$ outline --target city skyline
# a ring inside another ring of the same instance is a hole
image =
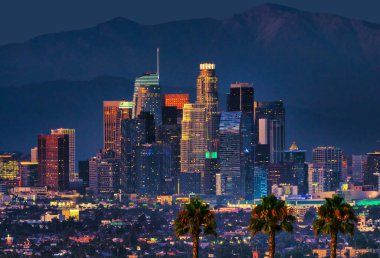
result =
[[[3,3],[0,12],[0,31],[6,25],[0,44],[0,257],[176,257],[331,258],[377,258],[380,254],[380,134],[380,112],[377,105],[380,94],[380,21],[374,12],[376,6],[359,5],[352,0],[331,2],[327,0],[276,0],[272,3],[256,0],[236,2],[217,0],[185,2],[144,0],[131,3],[120,0],[107,4],[99,0],[76,2],[70,0],[54,5],[46,0],[36,0],[33,5],[25,3],[28,11],[15,12],[14,3]],[[29,37],[39,30],[48,33],[20,43],[1,44],[5,42]],[[347,17],[368,17],[378,24]],[[56,32],[74,24],[77,30]],[[20,23],[1,22],[17,18]]]

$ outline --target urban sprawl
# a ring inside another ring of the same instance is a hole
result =
[[[354,235],[338,234],[336,253],[338,257],[380,257],[380,151],[370,150],[366,154],[348,155],[336,146],[319,146],[312,149],[310,162],[306,160],[306,150],[300,150],[295,142],[285,147],[285,104],[281,101],[256,101],[253,84],[245,82],[232,83],[226,97],[226,111],[220,111],[217,74],[214,63],[201,63],[196,83],[196,102],[190,103],[190,94],[182,93],[162,94],[159,79],[159,71],[145,74],[135,80],[133,96],[127,100],[106,100],[103,104],[103,149],[87,160],[76,161],[75,128],[51,129],[50,134],[38,134],[36,147],[31,146],[31,154],[0,153],[0,251],[1,257],[193,257],[193,234],[180,234],[176,218],[198,200],[209,210],[216,222],[216,235],[199,235],[199,257],[272,257],[267,248],[271,241],[266,234],[253,234],[252,217],[264,204],[263,197],[274,196],[287,207],[285,213],[294,218],[292,232],[276,234],[276,257],[327,257],[331,252],[329,234],[316,237],[314,221],[321,216],[318,209],[327,203],[325,199],[340,196],[354,210],[356,219]]]

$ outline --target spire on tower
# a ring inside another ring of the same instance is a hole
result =
[[[157,69],[156,73],[157,73],[159,79],[159,48],[157,48]]]

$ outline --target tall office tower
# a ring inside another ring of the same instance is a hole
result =
[[[254,170],[254,178],[253,182],[254,186],[253,187],[254,193],[253,195],[254,199],[260,199],[265,196],[267,196],[267,190],[268,192],[267,183],[267,179],[268,173],[267,168],[261,167],[255,167]]]
[[[111,194],[115,193],[119,190],[120,186],[120,164],[119,159],[114,151],[110,150],[102,150],[94,157],[90,159],[89,164],[89,189],[92,194]]]
[[[64,134],[69,136],[69,179],[72,180],[76,178],[78,178],[76,170],[75,150],[75,129],[72,129],[61,128],[57,129],[53,129],[51,130],[51,134]]]
[[[255,113],[256,139],[256,145],[269,145],[270,157],[270,163],[274,164],[283,162],[283,153],[285,146],[285,109],[282,101],[274,101],[272,102],[255,102]],[[262,154],[257,151],[261,148],[257,146],[256,156]]]
[[[361,184],[363,183],[365,171],[367,166],[367,155],[352,155],[352,178],[353,182]]]
[[[255,167],[257,167],[268,168],[270,163],[270,153],[269,144],[256,144],[255,149]]]
[[[126,119],[122,121],[122,129],[121,164],[121,171],[120,175],[121,179],[121,188],[127,193],[136,193],[136,180],[137,180],[135,168],[134,166],[135,164],[136,146],[143,144],[149,144],[155,142],[155,127],[154,116],[148,112],[141,112],[136,119]]]
[[[380,189],[380,151],[375,151],[377,152],[369,153],[367,155],[367,168],[364,175],[364,185],[368,188],[366,189],[371,189],[379,191]]]
[[[200,73],[197,79],[197,89],[196,104],[202,104],[205,106],[206,124],[206,131],[207,147],[209,151],[217,151],[217,136],[219,113],[218,86],[217,87],[218,80],[215,71],[215,64],[211,63],[201,63],[200,66]]]
[[[311,194],[327,191],[329,189],[325,189],[326,183],[325,185],[325,180],[327,171],[323,165],[324,164],[313,163],[309,163],[308,166],[308,193]]]
[[[185,104],[183,111],[182,129],[181,140],[181,172],[195,172],[204,175],[205,163],[205,155],[207,143],[207,131],[205,126],[205,105],[201,104]]]
[[[155,130],[155,124],[154,115],[148,112],[141,112],[136,120],[137,124],[136,123],[137,135],[137,142],[138,144],[151,143],[155,142],[156,137]]]
[[[268,194],[270,194],[272,190],[272,186],[275,185],[279,185],[284,183],[281,181],[282,175],[284,175],[286,172],[286,168],[285,164],[281,163],[272,163],[274,164],[269,164],[268,169],[267,182],[267,186]]]
[[[336,147],[318,147],[313,149],[312,158],[312,163],[323,166],[325,171],[324,176],[324,182],[323,191],[335,191],[339,189],[340,182],[342,170],[342,161],[343,157],[341,149]]]
[[[58,191],[61,191],[69,189],[69,174],[70,170],[69,165],[70,155],[69,135],[65,134],[52,134],[48,135],[38,135],[38,170],[39,186],[46,186],[50,189]]]
[[[293,143],[288,150],[284,152],[284,161],[286,169],[285,174],[281,180],[283,182],[287,183],[291,185],[298,185],[298,192],[301,194],[306,194],[308,186],[308,172],[306,162],[306,150],[299,150],[298,146],[293,141]]]
[[[230,85],[230,91],[227,95],[227,111],[231,112],[232,111],[253,112],[254,96],[254,91],[253,84],[251,83],[235,83]]]
[[[202,191],[203,194],[215,195],[216,193],[216,175],[219,174],[219,162],[218,153],[216,152],[206,152],[205,155],[205,171],[204,176],[200,179],[202,180],[201,184],[203,188]]]
[[[78,175],[79,179],[82,179],[83,183],[83,187],[85,188],[89,186],[89,160],[82,160],[84,161],[79,161],[78,166],[79,164],[79,171]]]
[[[253,194],[253,173],[254,169],[253,158],[253,123],[253,118],[244,112],[222,112],[221,115],[219,131],[219,139],[220,143],[219,148],[220,167],[222,194],[230,194],[234,195],[238,194],[242,196]]]
[[[171,180],[173,188],[170,190],[174,193],[178,193],[178,188],[180,168],[180,150],[181,130],[180,126],[174,121],[170,119],[163,119],[164,122],[158,131],[158,140],[162,142],[162,143],[166,145],[165,149],[169,152],[170,151],[171,156],[169,160],[171,162],[170,166],[171,170],[166,177],[166,181],[169,182]],[[175,107],[166,107],[169,108],[173,108],[177,110]],[[169,189],[165,192],[170,192]]]
[[[36,147],[32,148],[31,149],[31,160],[29,161],[34,162],[38,162],[38,148]]]
[[[143,195],[158,195],[162,194],[164,183],[163,159],[163,148],[162,144],[154,143],[150,144],[144,144],[136,146],[135,166],[137,179],[136,184],[136,193]]]
[[[20,177],[21,175],[20,182],[22,187],[31,187],[38,186],[38,162],[33,162],[21,161],[20,164]]]
[[[112,150],[116,152],[116,157],[120,158],[121,152],[121,122],[126,119],[131,119],[132,113],[133,103],[129,101],[103,101],[103,125],[104,147],[105,150]]]
[[[18,175],[19,177],[19,162],[16,157],[17,156],[13,153],[9,153],[11,154],[0,154],[0,179],[10,180],[14,180]]]
[[[164,106],[163,108],[162,106],[162,124],[165,125],[175,124],[176,126],[178,123],[178,112],[179,110],[175,107],[168,107]],[[182,117],[181,118],[182,120]]]
[[[140,113],[144,111],[150,113],[154,115],[156,127],[160,126],[162,122],[162,103],[161,88],[159,84],[159,78],[157,73],[147,73],[140,77],[136,78],[135,83],[135,90],[133,98],[134,108],[132,112],[134,118],[138,117]]]
[[[348,182],[349,178],[348,173],[348,158],[347,156],[343,151],[342,156],[342,170],[340,180],[340,182]]]

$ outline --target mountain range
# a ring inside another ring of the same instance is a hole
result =
[[[86,158],[102,146],[102,100],[126,98],[131,99],[134,78],[147,71],[156,71],[155,48],[160,47],[160,80],[164,91],[194,93],[199,63],[206,61],[215,62],[219,83],[219,95],[222,110],[225,105],[225,95],[230,83],[238,81],[254,82],[257,100],[270,100],[283,99],[287,114],[287,141],[289,146],[294,139],[301,148],[310,150],[317,145],[333,145],[341,147],[348,153],[363,153],[373,151],[380,136],[380,110],[377,105],[380,94],[380,25],[329,14],[312,13],[274,4],[264,4],[222,20],[208,18],[178,21],[154,25],[144,25],[119,17],[87,29],[42,35],[23,43],[0,46],[0,101],[1,129],[0,149],[25,151],[36,144],[36,134],[49,132],[53,127],[75,127],[78,132],[78,158]]]

